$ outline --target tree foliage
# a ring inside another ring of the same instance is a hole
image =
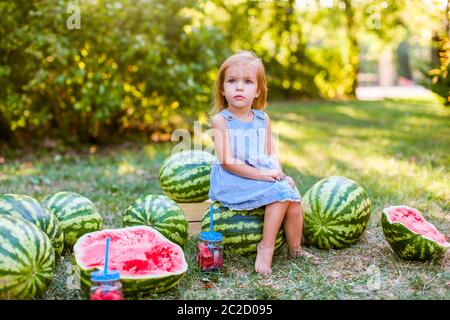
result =
[[[436,50],[432,50],[432,57],[429,70],[424,70],[424,72],[427,77],[423,82],[431,90],[438,95],[442,97],[445,105],[450,107],[450,28],[450,1],[447,1],[447,7],[445,11],[444,27],[435,35],[433,44]]]
[[[323,1],[305,1],[316,5],[305,9],[300,6],[301,1],[179,0],[118,0],[74,1],[70,0],[12,1],[0,1],[0,139],[23,144],[33,137],[38,140],[45,136],[55,137],[72,143],[108,141],[127,132],[164,133],[179,127],[190,127],[194,119],[205,122],[210,108],[213,82],[221,62],[231,53],[244,49],[252,50],[264,60],[268,76],[269,98],[319,98],[326,99],[355,96],[359,66],[361,41],[371,35],[386,42],[399,41],[404,30],[409,28],[403,12],[409,9],[407,0],[390,1],[383,14],[383,28],[370,28],[371,8],[383,6],[386,1],[376,0],[358,1],[354,0],[331,1],[332,7],[319,6]]]

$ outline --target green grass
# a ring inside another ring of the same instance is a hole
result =
[[[358,181],[367,191],[373,203],[372,215],[369,226],[360,242],[348,249],[324,251],[311,247],[306,249],[320,258],[321,264],[315,265],[303,259],[287,261],[286,247],[274,258],[273,273],[270,277],[258,276],[253,270],[253,257],[228,256],[221,272],[209,275],[200,273],[195,264],[195,237],[190,238],[186,252],[189,268],[188,272],[175,289],[163,294],[156,294],[141,298],[174,299],[450,299],[450,266],[448,254],[440,260],[420,263],[400,260],[393,253],[383,236],[380,221],[381,209],[391,205],[406,204],[422,211],[427,219],[448,235],[450,230],[450,111],[431,100],[386,100],[381,102],[342,102],[274,103],[267,110],[271,117],[275,134],[279,133],[280,154],[285,171],[294,178],[300,191],[304,194],[315,182],[329,175],[342,175]],[[42,199],[45,195],[60,190],[71,190],[88,196],[98,207],[103,216],[106,227],[119,227],[122,214],[132,201],[147,193],[161,193],[158,181],[158,168],[171,149],[170,143],[160,144],[128,143],[121,146],[98,148],[95,153],[88,152],[88,147],[81,152],[63,148],[25,151],[17,157],[0,156],[4,158],[4,164],[0,164],[0,193],[23,193]],[[85,292],[67,289],[70,253],[66,251],[57,268],[55,279],[43,298],[48,299],[86,299]],[[374,277],[378,273],[380,280],[376,288],[367,285]]]

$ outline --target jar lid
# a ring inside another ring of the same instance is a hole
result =
[[[92,272],[91,277],[91,281],[99,282],[108,281],[115,281],[120,280],[120,274],[118,271],[114,270],[108,270],[107,274],[103,271],[96,271]]]
[[[203,241],[211,241],[213,242],[222,241],[223,237],[222,233],[209,231],[210,232],[201,232],[199,236],[199,239]]]

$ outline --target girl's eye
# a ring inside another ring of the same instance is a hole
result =
[[[228,81],[229,83],[233,83],[236,81],[233,79],[229,79]]]
[[[251,84],[254,83],[250,80],[246,80],[246,84]]]

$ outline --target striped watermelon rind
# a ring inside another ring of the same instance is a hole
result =
[[[304,221],[303,234],[307,242],[319,248],[326,249],[339,249],[347,247],[358,242],[368,225],[371,211],[371,202],[364,188],[354,181],[345,177],[339,176],[332,176],[319,181],[310,188],[305,194],[303,198],[303,205]]]
[[[392,222],[388,215],[388,211],[397,206],[393,206],[383,209],[381,220],[383,232],[385,238],[397,256],[404,259],[409,260],[425,261],[426,260],[439,258],[444,252],[450,248],[450,243],[442,244],[439,243],[422,235],[412,231],[400,222]]]
[[[55,250],[56,259],[60,256],[63,250],[64,244],[64,235],[62,227],[56,216],[47,207],[37,200],[27,195],[15,194],[4,194],[0,196],[0,215],[9,215],[22,218],[32,223],[42,230],[49,238]]]
[[[160,293],[165,292],[171,289],[176,286],[178,282],[182,279],[185,274],[185,272],[181,273],[168,276],[159,276],[143,278],[139,279],[138,277],[134,278],[129,277],[120,279],[124,293],[128,296],[144,295],[152,293]],[[88,289],[91,287],[92,283],[90,277],[92,272],[97,271],[96,269],[84,270],[77,266],[75,260],[73,260],[74,268],[78,268],[80,271],[80,281],[83,288]]]
[[[223,239],[222,243],[224,248],[225,253],[228,252],[232,254],[251,255],[256,254],[258,243],[262,240],[265,208],[263,207],[248,211],[234,211],[222,206],[218,201],[211,205],[213,208],[213,228],[215,232],[219,232],[223,234]],[[201,231],[210,231],[210,208],[204,212],[201,224]],[[280,228],[276,239],[275,250],[279,250],[285,241],[283,228]]]
[[[51,242],[47,235],[36,226],[27,220],[18,217],[5,215],[0,215],[0,299],[27,299],[37,297],[44,293],[53,278],[55,267],[55,253]]]
[[[124,227],[140,225],[145,225],[153,227],[170,240],[183,247],[185,246],[188,236],[188,222],[182,209],[174,201],[163,195],[148,195],[138,199],[129,206],[122,218],[122,226]]]
[[[64,243],[71,248],[80,237],[85,234],[90,232],[102,230],[103,220],[94,203],[87,198],[77,193],[73,192],[61,191],[44,198],[43,202],[56,216],[59,220],[64,233]]]
[[[210,174],[212,165],[215,161],[215,157],[211,153],[199,150],[189,150],[175,153],[164,160],[161,166],[159,173],[160,186],[164,193],[173,200],[181,203],[194,202],[202,202],[208,199],[209,188],[210,184]]]
[[[180,280],[184,277],[188,269],[188,265],[185,259],[184,252],[180,246],[172,242],[163,235],[156,229],[149,226],[133,226],[121,229],[130,231],[137,230],[143,230],[147,232],[155,233],[159,238],[178,249],[183,261],[178,270],[174,272],[154,275],[138,275],[134,276],[121,274],[120,282],[124,293],[129,296],[144,295],[150,293],[158,293],[165,292],[176,286]],[[82,245],[85,240],[100,233],[113,232],[119,229],[104,229],[104,230],[86,234],[79,238],[73,249],[73,254],[72,263],[75,269],[79,271],[81,284],[85,289],[89,289],[91,287],[92,283],[90,279],[91,273],[98,270],[97,268],[88,268],[79,260]]]

